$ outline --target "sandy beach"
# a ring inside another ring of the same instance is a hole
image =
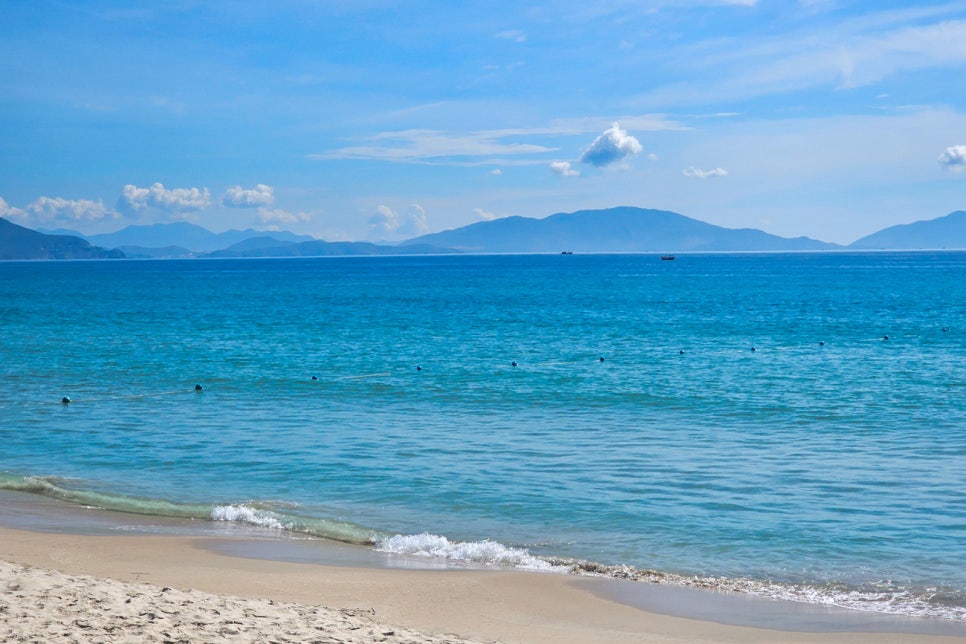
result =
[[[502,642],[919,642],[964,641],[959,637],[916,634],[801,632],[743,627],[653,613],[603,597],[594,587],[599,580],[558,575],[502,571],[407,570],[303,564],[223,555],[209,547],[208,538],[152,535],[108,536],[57,534],[0,527],[0,639],[13,642],[68,641],[106,641],[445,642],[469,641]]]

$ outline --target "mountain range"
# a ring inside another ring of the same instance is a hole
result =
[[[261,237],[245,240],[220,251],[214,251],[203,255],[209,258],[246,257],[300,257],[378,255],[451,254],[460,252],[452,249],[435,247],[427,244],[416,244],[404,246],[393,246],[379,245],[366,242],[330,242],[319,240],[300,242],[279,242],[270,238]]]
[[[853,242],[848,248],[856,249],[966,249],[966,211],[955,211],[945,216],[931,220],[891,226]]]
[[[841,249],[925,249],[966,248],[966,211],[957,211],[936,219],[889,227],[844,247],[806,237],[784,238],[755,229],[727,229],[668,211],[625,207],[557,213],[544,218],[507,217],[422,236],[393,245],[362,242],[328,242],[285,231],[232,230],[217,234],[187,222],[127,227],[114,233],[84,236],[74,231],[33,231],[0,218],[0,259],[38,259],[121,257],[142,258],[233,257],[297,257],[301,256],[482,253],[637,252],[661,253],[727,251],[807,251]]]
[[[453,230],[424,235],[403,244],[420,243],[451,247],[465,252],[488,253],[542,253],[567,251],[582,252],[753,251],[792,251],[833,249],[841,246],[803,237],[791,239],[775,236],[756,229],[729,229],[699,221],[673,212],[629,207],[617,207],[604,210],[587,210],[570,213],[558,213],[542,219],[510,217],[477,223]]]
[[[314,241],[314,237],[283,231],[230,230],[220,233],[214,233],[200,226],[186,222],[172,222],[174,223],[147,225],[132,225],[112,233],[82,236],[93,244],[108,248],[120,248],[126,246],[136,246],[144,248],[154,248],[167,246],[180,247],[198,253],[216,251],[251,238],[266,237],[282,242],[291,242]]]
[[[63,235],[47,235],[15,224],[0,217],[0,260],[17,259],[120,259],[125,257],[120,250],[108,250],[93,246],[85,240],[75,236]]]

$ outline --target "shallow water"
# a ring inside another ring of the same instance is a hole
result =
[[[378,548],[539,568],[569,558],[751,583],[764,593],[901,613],[966,617],[966,253],[817,253],[781,255],[685,255],[666,263],[653,256],[490,256],[191,261],[0,263],[0,378],[0,487],[22,489],[79,503],[140,513],[231,520],[373,544]]]

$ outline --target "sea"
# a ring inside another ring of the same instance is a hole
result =
[[[966,251],[760,254],[598,255],[486,255],[192,260],[0,262],[0,489],[138,517],[175,517],[212,525],[238,525],[276,539],[333,539],[369,549],[450,564],[598,575],[736,590],[765,596],[904,615],[966,621]]]

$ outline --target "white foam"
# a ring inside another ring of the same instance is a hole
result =
[[[242,504],[233,504],[231,505],[216,506],[211,513],[211,519],[215,521],[235,522],[282,530],[287,528],[273,512],[255,508]]]
[[[959,605],[948,605],[929,601],[931,596],[937,593],[936,589],[922,589],[918,592],[898,588],[883,590],[864,589],[854,590],[802,586],[797,585],[762,584],[750,591],[756,594],[773,598],[835,606],[856,610],[918,617],[937,618],[958,621],[966,621],[966,607]]]
[[[567,568],[552,565],[547,561],[531,554],[525,549],[508,547],[489,539],[471,542],[454,542],[442,536],[425,533],[414,535],[397,535],[389,537],[383,537],[376,540],[375,549],[383,552],[425,557],[433,557],[491,566],[501,566],[527,570],[553,572],[565,572]]]
[[[907,616],[966,621],[966,608],[963,604],[961,593],[950,589],[930,588],[904,588],[889,582],[872,583],[852,588],[836,584],[816,585],[760,581],[744,578],[724,578],[680,575],[652,570],[639,570],[627,565],[609,566],[585,562],[575,562],[571,571],[575,574],[583,574],[662,584],[684,586],[721,591],[743,593],[784,600],[841,607],[855,610]],[[951,601],[934,601],[949,593],[956,595]]]

